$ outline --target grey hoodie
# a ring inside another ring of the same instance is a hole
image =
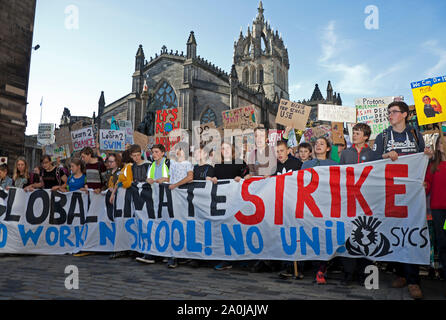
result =
[[[355,164],[364,162],[373,161],[374,159],[374,154],[370,147],[367,145],[361,149],[359,155],[357,150],[354,145],[353,146],[347,149],[342,151],[339,164],[341,165],[346,164]]]

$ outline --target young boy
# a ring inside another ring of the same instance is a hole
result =
[[[371,130],[370,126],[364,123],[358,123],[353,128],[353,135],[352,137],[353,143],[352,147],[342,151],[339,164],[341,165],[348,164],[354,164],[372,161],[374,156],[373,152],[367,143],[371,135]],[[341,257],[341,262],[344,268],[344,277],[340,284],[349,285],[353,279],[353,275],[358,268],[360,286],[363,285],[365,278],[364,271],[366,266],[370,264],[369,260],[362,258],[351,258]]]
[[[146,182],[148,169],[151,163],[147,162],[146,161],[142,159],[142,154],[141,147],[136,144],[132,144],[128,150],[133,161],[132,169],[133,183],[136,184],[142,182]]]
[[[276,149],[277,157],[277,165],[276,170],[274,175],[277,175],[287,173],[287,172],[300,170],[302,166],[302,161],[293,157],[289,157],[289,152],[287,144],[285,141],[278,141]]]
[[[2,164],[1,166],[0,164],[0,187],[6,190],[7,187],[9,187],[13,186],[13,181],[8,175],[8,168],[6,164]]]
[[[306,142],[303,142],[299,144],[298,148],[298,152],[299,158],[302,162],[303,163],[308,160],[311,160],[312,158],[312,148],[311,144]]]
[[[169,173],[170,161],[164,157],[165,153],[165,147],[161,144],[156,144],[151,147],[153,161],[146,172],[146,182],[150,184],[157,183],[169,183]],[[136,261],[144,263],[151,264],[155,263],[155,256],[148,254],[144,254],[143,256],[136,258]]]
[[[373,151],[371,149],[367,144],[371,134],[371,130],[370,126],[364,123],[357,123],[353,128],[353,135],[352,137],[353,143],[352,147],[342,151],[339,164],[341,165],[346,164],[354,164],[372,161],[374,157]]]

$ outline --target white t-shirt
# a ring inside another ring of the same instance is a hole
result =
[[[170,162],[169,174],[170,178],[170,184],[174,184],[178,182],[187,177],[188,172],[191,171],[193,172],[193,165],[188,161],[176,162],[178,161],[172,160]]]

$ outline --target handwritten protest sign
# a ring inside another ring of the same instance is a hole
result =
[[[343,122],[352,123],[356,123],[356,109],[352,107],[335,105],[319,104],[318,107],[318,120],[322,121]]]
[[[125,130],[113,130],[101,129],[99,133],[100,135],[100,149],[106,151],[108,150],[123,151],[125,150],[125,140],[126,134]]]
[[[60,129],[55,130],[55,143],[59,146],[65,146],[68,157],[70,157],[73,150],[71,135],[70,129],[66,126],[62,127],[58,128]]]
[[[44,123],[40,123],[38,128],[37,143],[41,145],[49,145],[54,143],[55,141],[55,136],[54,132],[55,128],[55,124]]]
[[[330,139],[332,134],[331,129],[331,125],[327,125],[323,124],[315,127],[308,128],[305,130],[303,135],[305,139],[305,142],[313,143],[320,137],[324,137]]]
[[[127,120],[118,120],[118,125],[120,130],[124,130],[126,134],[125,143],[125,145],[130,145],[134,144],[134,138],[133,125],[131,121]]]
[[[173,146],[180,141],[180,137],[173,139],[174,140],[169,139],[169,133],[176,129],[180,129],[182,124],[182,108],[177,107],[177,108],[166,109],[156,110],[155,129],[155,138],[156,144],[163,144],[167,151],[171,151],[170,150]]]
[[[110,190],[101,194],[78,192],[59,193],[44,189],[26,193],[23,189],[10,188],[8,192],[0,191],[0,210],[7,213],[0,216],[0,253],[25,254],[62,254],[82,251],[113,252],[130,250],[165,257],[212,260],[274,260],[293,261],[318,260],[327,261],[337,256],[417,264],[430,264],[429,233],[425,214],[426,204],[423,183],[428,160],[422,153],[400,157],[394,163],[390,159],[345,166],[323,166],[293,172],[282,179],[252,179],[236,182],[232,179],[216,184],[206,181],[171,190],[165,184],[144,184],[118,189],[114,205],[109,202]],[[365,232],[375,241],[363,241]]]
[[[414,97],[415,105],[417,112],[418,121],[419,125],[431,124],[446,121],[446,76],[442,76],[440,77],[429,78],[424,80],[411,83],[412,92]]]
[[[91,127],[87,127],[74,131],[71,132],[71,137],[73,148],[74,151],[78,151],[83,149],[84,147],[88,147],[95,148],[96,146],[95,138],[93,130],[94,129],[90,126]]]
[[[375,140],[377,135],[385,130],[389,125],[387,112],[387,108],[390,103],[398,100],[402,100],[402,97],[397,97],[389,96],[391,97],[367,98],[363,98],[355,99],[355,103],[357,111],[357,123],[364,123],[368,124],[371,128],[371,135],[370,140]]]
[[[201,137],[201,140],[206,141],[208,141],[210,137],[209,130],[212,129],[216,129],[215,123],[214,122],[210,122],[208,123],[198,125],[200,126],[196,126],[194,127],[195,133],[196,135]]]
[[[332,138],[333,144],[344,144],[344,139],[345,141],[343,130],[343,122],[332,122],[331,125]]]
[[[301,104],[282,99],[281,98],[276,117],[276,124],[280,124],[289,127],[300,130],[305,130],[309,116],[311,111],[311,107]]]
[[[257,120],[256,109],[254,105],[242,107],[239,108],[226,110],[222,112],[223,125],[224,129],[239,129],[243,130],[256,127],[258,122]]]
[[[50,156],[51,156],[52,161],[58,160],[56,159],[59,158],[62,160],[70,157],[69,147],[68,145],[64,145],[60,146],[57,144],[52,144],[44,147],[44,153]]]
[[[276,146],[278,141],[282,140],[283,135],[285,130],[274,129],[270,129],[268,132],[268,145],[271,146]]]

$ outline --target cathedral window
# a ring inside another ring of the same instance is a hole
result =
[[[263,83],[264,81],[264,72],[263,67],[264,66],[260,65],[258,67],[258,81],[259,83]]]
[[[164,81],[155,94],[154,98],[156,102],[156,109],[166,109],[171,108],[178,107],[178,104],[176,95],[174,89],[166,82],[168,81]]]
[[[249,78],[249,71],[247,67],[243,70],[242,77],[242,81],[244,84],[248,84]]]
[[[256,70],[254,66],[251,66],[251,71],[250,84],[253,84],[257,83],[256,80]]]
[[[207,108],[205,112],[202,115],[200,119],[200,124],[204,124],[207,123],[212,122],[216,123],[217,119],[217,117],[215,113],[212,109],[208,108]]]

